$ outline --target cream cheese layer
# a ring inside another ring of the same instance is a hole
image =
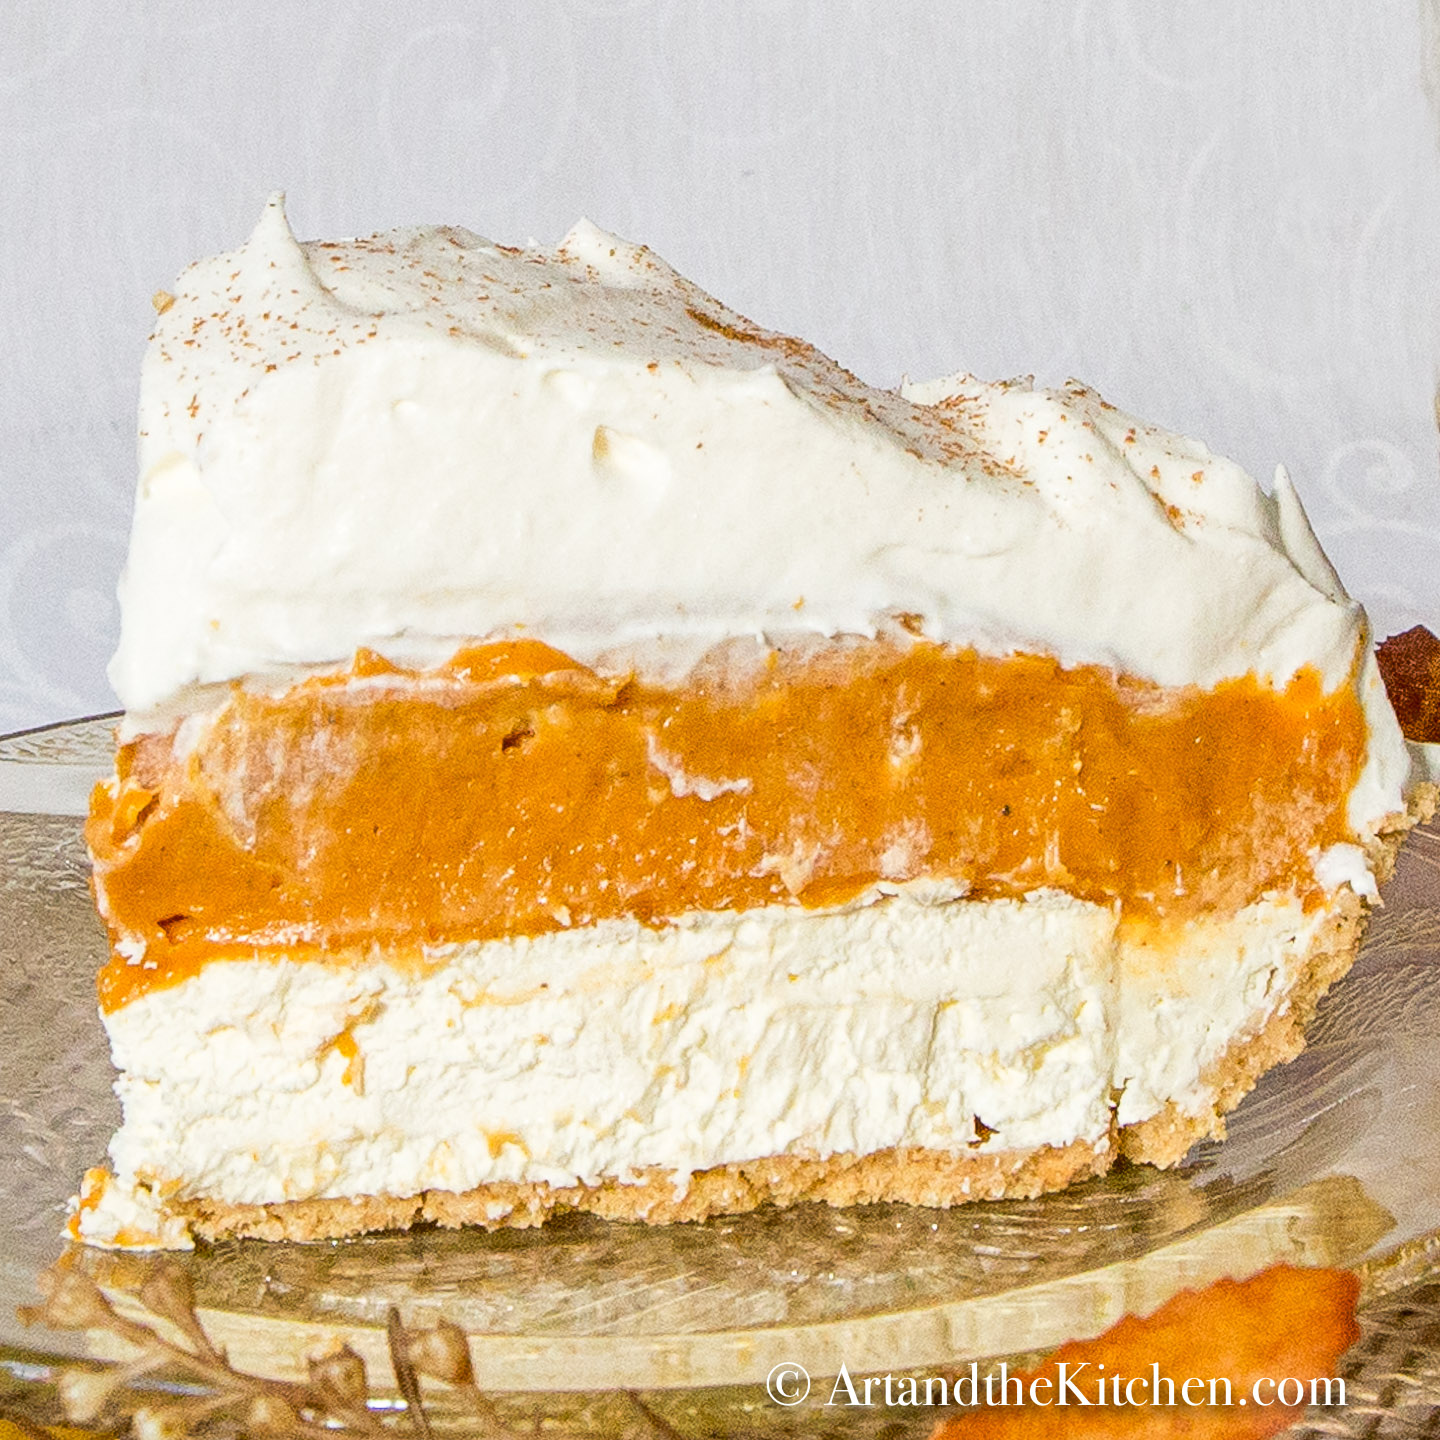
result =
[[[399,970],[382,959],[350,965],[241,960],[211,964],[183,984],[148,993],[107,1016],[126,1119],[110,1148],[116,1179],[79,1219],[82,1235],[102,1244],[140,1217],[176,1243],[160,1197],[205,1197],[235,1205],[538,1182],[561,1188],[660,1167],[683,1194],[694,1171],[781,1154],[817,1158],[913,1146],[981,1155],[1084,1142],[1107,1149],[1117,1092],[1122,1124],[1143,1120],[1169,1102],[1200,1115],[1214,1102],[1203,1076],[1234,1040],[1255,1033],[1285,1000],[1327,910],[1268,900],[1230,919],[1185,928],[1198,963],[1172,966],[1126,940],[1110,910],[1047,891],[1023,899],[974,902],[911,886],[838,911],[804,914],[785,907],[691,915],[659,930],[619,923],[537,937],[448,947],[419,970]]]
[[[1353,818],[1361,826],[1397,808],[1408,761],[1378,684],[1356,661],[1366,639],[1364,616],[1335,581],[1283,473],[1272,496],[1202,445],[1135,421],[1078,384],[1053,392],[957,377],[897,393],[868,387],[804,343],[753,327],[643,249],[581,223],[554,249],[512,250],[452,228],[410,229],[343,243],[297,244],[275,199],[245,247],[190,267],[160,320],[143,368],[139,490],[112,682],[137,724],[199,684],[346,661],[360,645],[403,656],[479,637],[531,633],[586,661],[614,648],[794,632],[871,635],[897,614],[935,640],[995,653],[1039,652],[1172,685],[1208,685],[1252,672],[1281,684],[1310,664],[1332,685],[1358,683],[1372,720],[1372,752]]]

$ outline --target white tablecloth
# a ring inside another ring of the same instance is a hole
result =
[[[499,240],[557,239],[580,214],[641,241],[760,323],[803,334],[874,383],[953,371],[1086,378],[1128,410],[1203,437],[1268,481],[1277,460],[1289,464],[1323,542],[1383,635],[1425,618],[1440,629],[1440,511],[1434,399],[1440,312],[1440,8],[1435,0],[1216,0],[1189,5],[1133,0],[421,0],[408,6],[287,0],[3,0],[0,32],[0,731],[113,706],[102,668],[116,637],[115,580],[123,559],[132,488],[135,392],[151,297],[192,257],[240,243],[271,188],[284,188],[302,236],[355,234],[422,219],[459,222]]]

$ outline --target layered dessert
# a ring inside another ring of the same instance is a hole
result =
[[[1207,1135],[1267,1067],[1296,1053],[1317,997],[1353,960],[1364,912],[1420,792],[1374,665],[1365,619],[1324,559],[1283,470],[1270,494],[1203,446],[1138,422],[1078,384],[1053,392],[959,376],[894,392],[868,387],[803,342],[757,328],[640,248],[583,223],[553,249],[514,250],[444,227],[302,246],[275,200],[241,250],[193,265],[165,297],[142,375],[140,482],[112,679],[125,706],[114,779],[97,790],[87,834],[113,951],[98,984],[125,1121],[77,1204],[75,1233],[98,1243],[178,1245],[220,1235],[307,1238],[413,1224],[533,1225],[558,1209],[662,1223],[805,1199],[940,1204],[1050,1190],[1129,1157],[1168,1165]]]

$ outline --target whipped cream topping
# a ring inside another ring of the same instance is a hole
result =
[[[708,296],[648,251],[582,222],[554,249],[511,250],[455,228],[413,228],[344,243],[297,243],[276,197],[242,249],[191,266],[160,318],[143,368],[139,489],[112,682],[133,719],[183,701],[191,686],[344,661],[362,644],[382,651],[525,631],[584,658],[652,641],[719,642],[732,635],[872,634],[898,614],[932,638],[997,654],[1032,650],[1180,686],[1254,673],[1283,682],[1304,664],[1361,689],[1374,731],[1357,824],[1397,809],[1408,761],[1382,692],[1355,665],[1367,637],[1363,613],[1343,594],[1283,474],[1273,496],[1201,444],[1140,423],[1076,383],[1054,392],[957,376],[895,392],[868,387],[803,342],[762,330]]]

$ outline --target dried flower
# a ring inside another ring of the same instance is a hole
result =
[[[169,1258],[152,1264],[139,1291],[141,1302],[155,1314],[179,1323],[183,1317],[193,1317],[195,1306],[193,1286],[188,1273],[181,1265]]]
[[[142,1323],[117,1312],[93,1278],[61,1262],[36,1279],[45,1303],[21,1309],[26,1322],[67,1329],[100,1328],[134,1346],[139,1354],[129,1364],[102,1370],[77,1365],[61,1373],[58,1383],[61,1405],[72,1424],[92,1425],[108,1412],[107,1423],[121,1427],[128,1421],[133,1440],[180,1440],[217,1419],[225,1435],[241,1424],[248,1435],[300,1440],[331,1431],[379,1440],[388,1430],[369,1410],[367,1375],[362,1357],[346,1345],[310,1361],[308,1385],[272,1380],[237,1370],[208,1338],[196,1314],[193,1290],[186,1270],[169,1258],[149,1263],[134,1294],[148,1318]],[[491,1422],[487,1432],[509,1434],[472,1382],[465,1336],[455,1325],[442,1321],[433,1331],[416,1333],[417,1355],[427,1373],[468,1390],[471,1405]],[[406,1330],[392,1307],[387,1324],[392,1359],[414,1433],[422,1440],[432,1437]],[[159,1404],[132,1388],[137,1377],[164,1367],[200,1387],[190,1399]],[[178,1328],[192,1347],[187,1349],[167,1336],[170,1327]]]
[[[143,1406],[134,1412],[131,1418],[131,1430],[134,1440],[184,1440],[190,1429],[182,1412],[172,1409]]]
[[[338,1401],[341,1406],[363,1409],[367,1402],[369,1390],[364,1362],[356,1352],[346,1345],[327,1355],[309,1360],[309,1372],[312,1385],[328,1401]]]
[[[117,1369],[103,1370],[91,1370],[76,1367],[62,1371],[58,1383],[59,1398],[67,1419],[78,1424],[85,1424],[97,1418],[118,1386],[127,1378],[125,1372]]]
[[[432,1430],[423,1405],[417,1373],[410,1357],[412,1338],[403,1323],[398,1308],[392,1305],[387,1313],[387,1338],[393,1370],[410,1418],[422,1440],[431,1440]]]
[[[292,1435],[300,1429],[299,1417],[293,1407],[282,1397],[273,1393],[261,1393],[253,1398],[247,1408],[245,1420],[247,1430],[257,1435]]]
[[[441,1319],[433,1329],[407,1331],[408,1354],[411,1362],[418,1373],[458,1386],[473,1386],[474,1378],[468,1342],[463,1330],[451,1321]]]
[[[189,1274],[182,1265],[170,1259],[155,1263],[138,1293],[140,1301],[153,1315],[169,1321],[178,1328],[199,1354],[212,1361],[220,1359],[199,1321],[196,1314],[194,1292]]]
[[[37,1283],[45,1300],[38,1312],[44,1323],[56,1329],[110,1328],[118,1318],[110,1304],[93,1280],[79,1271],[53,1267],[37,1276]]]

